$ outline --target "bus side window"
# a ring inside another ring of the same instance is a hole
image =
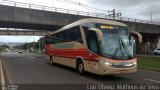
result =
[[[97,53],[98,51],[98,44],[96,32],[92,31],[89,31],[87,32],[88,34],[86,38],[87,44],[89,49],[92,51]]]
[[[90,50],[94,52],[98,52],[98,43],[96,33],[93,31],[88,30],[89,28],[85,26],[82,26],[86,39],[87,45]]]
[[[54,43],[54,39],[53,41],[52,36],[45,36],[45,44],[53,44]]]
[[[71,35],[70,33],[71,37],[72,42],[73,41],[77,41],[81,43],[83,43],[82,36],[81,35],[80,28],[81,27],[77,26],[70,29],[71,31]]]

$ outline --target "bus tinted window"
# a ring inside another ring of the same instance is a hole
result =
[[[45,44],[53,44],[57,41],[56,40],[54,36],[45,36]]]
[[[87,39],[88,48],[92,51],[98,53],[98,43],[97,39],[96,35],[97,37],[96,32],[92,31],[87,31],[89,32],[86,39]]]
[[[68,31],[71,31],[71,40],[73,41],[77,41],[82,42],[82,39],[80,29],[78,25],[77,27],[71,28],[72,29]]]
[[[73,41],[77,41],[82,43],[82,39],[80,30],[79,26],[77,26],[72,28],[71,28],[67,30],[61,32],[53,35],[51,36],[55,44],[56,43],[68,42]]]

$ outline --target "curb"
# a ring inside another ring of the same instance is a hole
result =
[[[137,68],[139,69],[151,71],[160,72],[160,69],[147,68]]]

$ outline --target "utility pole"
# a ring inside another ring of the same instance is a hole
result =
[[[115,20],[115,9],[113,9],[113,20]]]
[[[32,46],[34,50],[35,46],[35,39],[32,37],[28,37],[33,39],[33,42],[30,43],[32,43],[31,47]]]
[[[29,46],[30,48],[29,41],[29,37],[28,35],[28,40],[27,45],[28,43],[28,49],[30,53],[30,49]]]
[[[21,47],[23,51],[23,43],[21,46]]]
[[[25,39],[25,50],[27,50],[27,39]]]
[[[151,16],[150,21],[152,21],[152,13],[151,11]]]
[[[40,47],[41,49],[40,45],[41,47],[40,41],[41,43],[41,37],[39,40],[39,52],[40,54],[40,49],[41,51]]]
[[[109,16],[112,16],[113,18],[114,21],[115,19],[115,17],[119,17],[122,16],[122,13],[116,13],[116,10],[114,9],[111,11],[107,11],[109,12]]]

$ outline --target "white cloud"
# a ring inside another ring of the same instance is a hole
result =
[[[37,42],[37,40],[41,37],[39,36],[13,36],[1,35],[0,38],[0,42]]]
[[[87,11],[88,10],[84,8],[77,4],[72,3],[65,0],[13,0],[11,1],[21,2],[33,4],[41,5],[53,7],[63,8],[68,9],[79,10],[83,11]],[[71,1],[85,4],[88,4],[88,1],[86,0],[68,0]]]

